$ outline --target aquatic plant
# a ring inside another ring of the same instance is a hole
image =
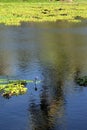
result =
[[[27,92],[26,83],[26,81],[11,81],[8,83],[0,83],[0,91],[3,97],[10,98],[12,96],[17,95],[15,96],[23,94]],[[0,80],[4,82],[6,80]]]
[[[10,80],[6,79],[0,79],[0,92],[3,97],[8,98],[13,97],[11,96],[16,96],[21,95],[26,93],[28,89],[26,86],[28,83],[34,83],[35,87],[35,91],[37,89],[36,85],[42,81],[40,80],[38,80],[37,77],[33,80],[14,80],[8,79]]]
[[[87,86],[87,76],[83,76],[83,77],[76,78],[76,80],[75,80],[78,85],[83,86]]]
[[[86,1],[85,3],[74,3],[76,2],[71,3],[67,4],[69,3],[54,2],[53,4],[53,2],[51,3],[20,3],[21,4],[17,3],[0,3],[0,23],[7,25],[14,25],[18,26],[21,25],[22,22],[45,22],[49,21],[47,22],[55,21],[53,22],[60,21],[76,22],[80,22],[84,19],[87,19],[87,15],[86,11],[87,9],[87,5]]]

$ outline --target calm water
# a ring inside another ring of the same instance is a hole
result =
[[[15,96],[9,99],[6,99],[0,96],[0,130],[87,130],[87,88],[80,86],[75,83],[75,77],[78,73],[80,76],[87,75],[87,24],[83,23],[84,24],[78,24],[52,23],[42,23],[36,24],[32,23],[26,24],[23,23],[20,27],[7,27],[3,25],[0,25],[0,76],[5,78],[8,74],[9,80],[10,78],[19,79],[29,79],[33,80],[37,75],[42,82],[37,85],[37,91],[35,91],[35,87],[33,83],[27,84],[28,91],[25,95],[19,96]]]

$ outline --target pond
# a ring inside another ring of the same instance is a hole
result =
[[[34,80],[36,76],[41,82],[36,85],[38,91],[35,91],[35,86],[34,82],[26,84],[28,89],[27,93],[23,95],[15,96],[9,99],[5,99],[4,97],[0,96],[0,130],[87,130],[87,88],[83,86],[79,86],[75,81],[76,76],[80,75],[81,76],[87,75],[87,25],[84,21],[84,23],[74,24],[57,22],[55,23],[22,23],[22,25],[18,27],[14,26],[8,26],[0,25],[0,77],[19,80],[21,79],[26,80]]]

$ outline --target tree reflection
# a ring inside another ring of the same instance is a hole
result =
[[[42,87],[43,89],[41,93],[40,94],[40,102],[38,105],[37,103],[32,101],[30,105],[29,104],[29,109],[30,115],[31,115],[29,120],[31,120],[32,130],[51,130],[55,129],[56,124],[57,126],[57,127],[63,125],[63,123],[64,123],[62,119],[64,115],[64,99],[63,92],[62,88],[63,82],[62,80],[58,80],[56,83],[56,86],[50,86],[43,85]],[[55,85],[55,83],[53,84]]]

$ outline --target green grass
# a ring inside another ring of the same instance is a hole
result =
[[[63,2],[55,2],[39,3],[30,3],[26,2],[22,3],[24,2],[16,3],[16,2],[14,3],[0,3],[0,23],[2,23],[6,25],[19,25],[23,22],[52,22],[61,21],[76,22],[80,22],[84,19],[87,19],[87,2],[84,3],[80,2],[67,3]]]
[[[5,3],[10,2],[19,2],[17,3],[22,2],[35,3],[40,2],[38,3],[51,2],[57,2],[61,0],[0,0],[0,2],[7,2]],[[87,0],[73,0],[73,2],[87,2]]]
[[[26,3],[24,2],[33,3],[40,2],[41,3],[45,2],[49,2],[49,0],[0,0],[0,2],[4,2],[7,3],[11,2],[11,3],[15,2],[22,3],[20,2]]]

